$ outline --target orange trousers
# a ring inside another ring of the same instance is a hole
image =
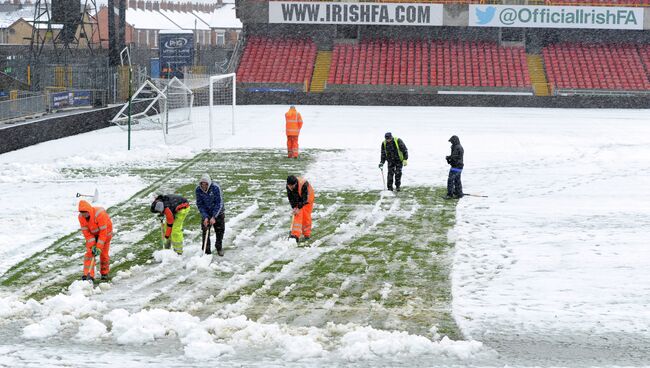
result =
[[[297,158],[299,154],[298,137],[300,136],[287,136],[287,142],[288,158]]]
[[[109,252],[111,237],[109,237],[103,246],[96,245],[101,250],[100,259],[100,271],[101,275],[108,275],[110,268],[110,259]],[[83,274],[90,277],[95,278],[95,258],[92,253],[92,245],[86,245],[86,252],[84,256],[84,261]]]
[[[294,215],[293,219],[293,223],[291,231],[291,235],[299,239],[301,234],[306,237],[311,237],[312,217],[313,203],[310,203],[302,207],[298,213]]]

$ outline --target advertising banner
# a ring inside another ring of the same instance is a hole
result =
[[[183,78],[182,71],[183,67],[193,65],[194,47],[194,34],[190,32],[188,33],[159,33],[159,57],[161,72],[161,77],[166,77],[171,78],[175,76],[179,78]]]
[[[90,106],[92,105],[91,100],[91,93],[90,91],[86,91],[80,90],[82,91],[76,91],[72,92],[73,96],[73,106],[77,107],[84,106]]]
[[[90,106],[92,105],[91,98],[91,92],[86,90],[80,90],[76,91],[70,91],[62,92],[50,93],[50,105],[53,110],[68,108]]]
[[[585,29],[614,29],[637,30],[643,29],[643,8],[619,7],[558,6],[497,5],[469,5],[469,26],[482,27],[566,28]]]
[[[54,109],[59,109],[73,106],[74,102],[73,93],[71,92],[57,92],[50,94],[51,102],[51,107]]]
[[[436,26],[441,26],[443,22],[443,4],[405,3],[370,3],[348,2],[299,2],[269,1],[269,23],[318,24],[380,25]]]

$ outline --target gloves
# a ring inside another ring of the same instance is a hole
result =
[[[95,246],[93,246],[91,250],[91,251],[94,257],[95,256],[99,256],[101,253],[101,249],[100,249]]]
[[[170,249],[171,247],[171,239],[166,239],[165,244],[165,249]]]
[[[446,156],[446,160],[449,165],[450,163],[451,156],[450,158],[450,156]]]
[[[409,161],[405,160],[403,162],[403,166],[407,166],[408,162]]]
[[[379,169],[383,169],[383,163],[380,163],[378,166]]]

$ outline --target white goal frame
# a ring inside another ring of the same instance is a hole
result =
[[[213,147],[213,129],[214,121],[215,117],[213,116],[214,96],[214,83],[219,80],[230,78],[232,78],[232,135],[236,134],[235,133],[235,118],[236,96],[236,73],[228,73],[230,74],[217,75],[209,77],[209,129],[210,139],[209,146],[211,150]]]
[[[130,119],[135,122],[141,119],[149,119],[148,116],[149,112],[153,110],[158,114],[162,112],[157,110],[155,105],[161,100],[163,105],[166,105],[166,95],[150,81],[146,80],[132,96],[130,102],[132,103],[137,102],[150,101],[146,108],[141,113],[131,114]],[[124,124],[129,118],[129,114],[127,110],[129,106],[129,102],[128,100],[110,122],[117,125],[124,130],[125,129]],[[154,97],[141,98],[140,93],[147,88],[151,92],[155,93]]]

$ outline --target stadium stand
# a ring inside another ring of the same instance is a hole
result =
[[[328,84],[355,85],[394,85],[468,87],[497,87],[518,88],[531,87],[524,47],[503,47],[491,42],[407,40],[382,39],[362,41],[358,43],[337,43],[334,48]]]
[[[290,39],[286,38],[278,39],[256,36],[250,36],[240,62],[237,72],[238,81],[245,83],[287,83],[296,84],[311,80],[312,73],[317,51],[315,43],[310,39]]]
[[[634,91],[645,93],[650,90],[650,44],[594,43],[563,42],[543,46],[540,54],[527,54],[524,46],[505,46],[495,41],[400,39],[383,36],[375,39],[335,39],[330,59],[329,51],[322,51],[323,66],[318,70],[323,80],[319,85],[319,91],[402,91],[415,87],[436,89],[502,91],[507,92],[534,91],[540,96],[559,91],[590,91],[612,93]],[[277,38],[256,35],[249,38],[238,70],[238,79],[242,83],[308,84],[312,79],[318,53],[316,43],[310,38],[295,39]],[[530,65],[532,58],[537,58],[543,86],[533,88]],[[543,87],[545,94],[537,93]]]
[[[549,82],[555,89],[594,89],[617,90],[650,90],[650,85],[644,64],[648,65],[648,46],[641,47],[641,52],[638,51],[636,45],[606,44],[578,44],[562,43],[549,45],[543,48],[542,52]]]
[[[642,61],[645,67],[645,69],[649,76],[650,76],[650,45],[646,44],[642,45],[638,45],[638,51]]]

